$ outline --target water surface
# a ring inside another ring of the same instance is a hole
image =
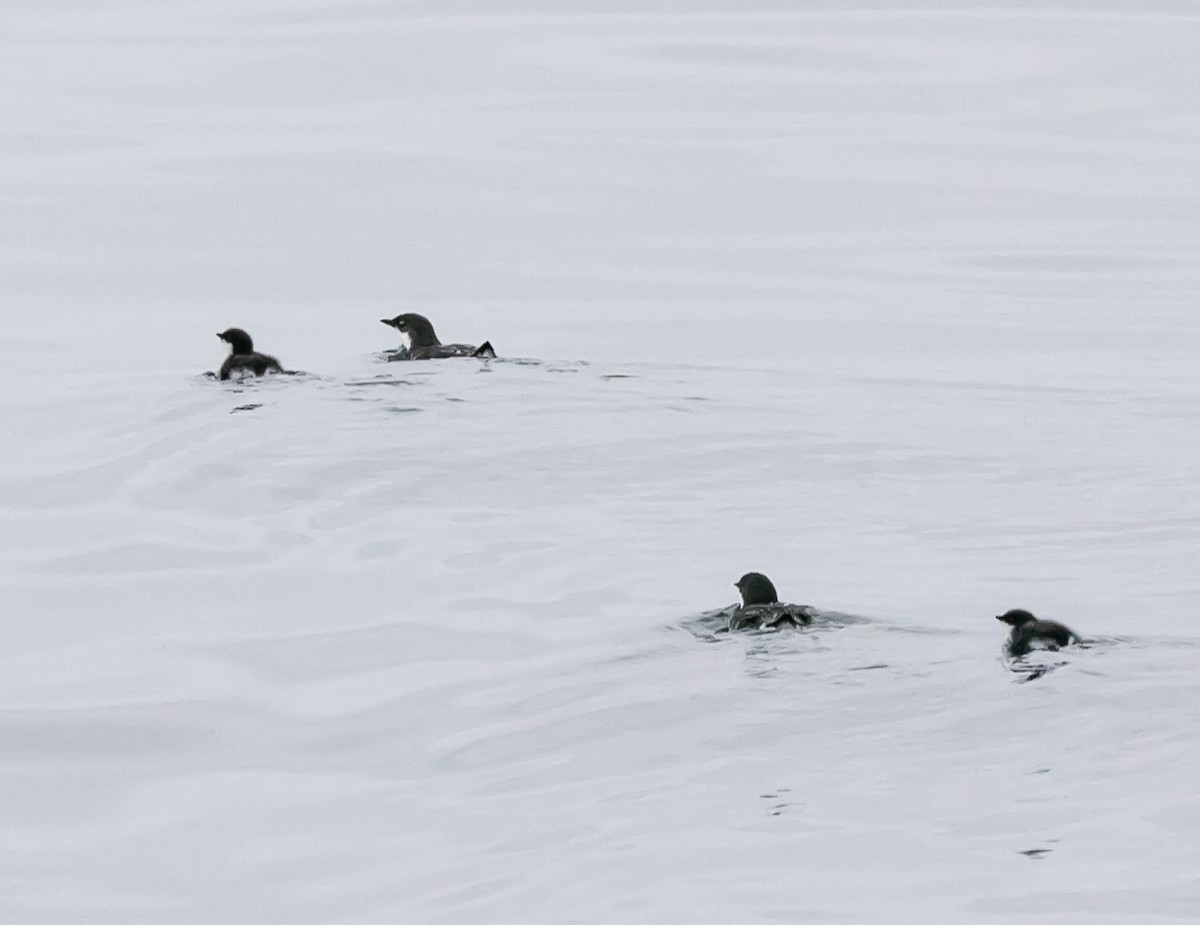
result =
[[[1191,923],[1200,904],[1194,745],[1200,727],[1197,547],[1198,376],[1197,16],[1186,3],[910,4],[559,4],[251,2],[58,3],[7,9],[0,89],[0,260],[6,292],[0,415],[11,449],[1,460],[0,844],[5,920],[25,923],[950,922]],[[788,599],[865,617],[845,627],[706,641],[687,621],[732,601],[739,574],[766,571]],[[1052,670],[1035,679],[1003,660],[995,613],[1020,605],[1116,643],[1040,658]],[[396,337],[376,320],[408,309],[429,315],[446,341],[492,341],[508,362],[381,363]],[[224,355],[214,333],[234,324],[305,377],[226,385],[202,378]]]

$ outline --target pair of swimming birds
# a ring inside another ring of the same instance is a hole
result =
[[[787,626],[800,627],[812,624],[814,612],[810,607],[780,603],[775,587],[768,577],[755,571],[744,575],[736,582],[742,601],[731,616],[729,630],[771,629]],[[1037,648],[1057,649],[1079,641],[1078,635],[1061,623],[1037,618],[1027,610],[1013,609],[995,617],[1012,628],[1006,646],[1009,656],[1020,657]]]
[[[496,353],[488,341],[478,346],[463,344],[441,344],[430,321],[418,313],[403,313],[391,319],[381,319],[382,323],[394,328],[408,338],[409,344],[390,357],[397,360],[420,360],[459,357],[495,358]],[[221,380],[249,374],[286,373],[276,357],[255,351],[252,338],[244,329],[230,328],[216,335],[230,345],[231,353],[222,366],[218,375]]]

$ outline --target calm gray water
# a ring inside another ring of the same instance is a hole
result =
[[[1184,2],[838,4],[582,3],[57,0],[5,6],[0,46],[0,261],[3,290],[0,590],[0,915],[6,923],[812,923],[1191,923],[1200,919],[1198,536],[1200,13]],[[870,618],[841,628],[712,641],[687,630],[690,618],[735,599],[734,580],[750,568],[772,575],[785,598]],[[1018,605],[1064,621],[1101,644],[1033,661],[1057,669],[1033,680],[1003,660],[997,612]],[[509,363],[384,364],[377,353],[399,342],[377,319],[410,309],[430,315],[445,340],[491,340]],[[225,353],[213,333],[234,324],[306,376],[236,385],[203,379]]]

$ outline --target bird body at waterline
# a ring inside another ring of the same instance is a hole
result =
[[[494,358],[496,354],[490,342],[486,341],[478,346],[463,344],[444,344],[440,342],[430,321],[422,315],[414,313],[404,313],[389,319],[385,318],[380,321],[407,336],[409,342],[407,348],[403,348],[392,355],[391,359],[400,360],[418,360],[463,357]]]
[[[1006,646],[1007,653],[1014,657],[1022,656],[1035,649],[1044,649],[1055,650],[1080,641],[1080,637],[1068,627],[1055,621],[1040,619],[1026,609],[1012,609],[1003,614],[997,615],[995,619],[1012,627]]]
[[[743,575],[735,584],[741,595],[742,603],[730,616],[729,631],[753,629],[773,629],[785,626],[801,627],[812,623],[813,615],[810,607],[779,602],[777,591],[771,580],[761,573],[751,572]]]
[[[275,357],[254,351],[253,340],[247,332],[239,328],[230,328],[215,335],[230,345],[231,352],[219,370],[218,376],[219,380],[228,380],[233,377],[251,374],[260,376],[269,373],[284,373],[285,371]]]

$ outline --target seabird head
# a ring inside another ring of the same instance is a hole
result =
[[[745,573],[734,585],[739,589],[744,606],[763,604],[778,603],[777,591],[772,583],[765,575],[755,572]]]
[[[241,328],[230,328],[216,335],[231,345],[232,354],[237,355],[253,353],[253,343],[249,334]]]
[[[394,327],[400,332],[408,336],[411,349],[434,346],[440,343],[429,320],[420,314],[412,313],[403,313],[391,319],[380,319],[382,323]]]
[[[1012,609],[1003,614],[996,616],[996,619],[1014,627],[1019,627],[1036,620],[1036,617],[1029,611],[1022,609]]]

